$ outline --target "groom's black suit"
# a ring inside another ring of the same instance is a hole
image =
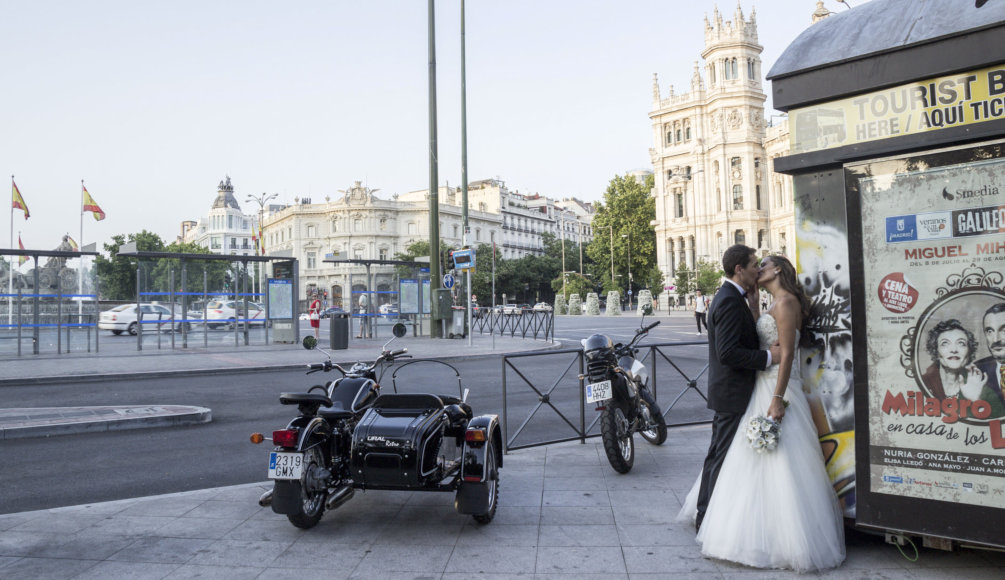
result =
[[[708,408],[715,411],[711,443],[704,464],[697,503],[697,523],[699,527],[703,518],[721,466],[751,397],[755,385],[756,371],[766,369],[768,361],[768,351],[759,349],[755,321],[745,298],[733,284],[726,281],[717,293],[711,304],[708,320],[709,366],[708,385]]]

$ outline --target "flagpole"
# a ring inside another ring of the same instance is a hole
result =
[[[83,295],[83,267],[84,257],[82,253],[84,242],[83,234],[84,196],[84,181],[82,178],[81,183],[81,200],[80,223],[80,238],[78,244],[78,249],[81,253],[78,263],[78,295]],[[82,308],[83,300],[82,296],[78,296],[78,323],[82,325]]]
[[[8,325],[13,324],[12,303],[13,302],[12,297],[13,291],[12,282],[14,275],[13,262],[14,262],[12,255],[9,263],[7,300],[8,308]],[[13,211],[14,209],[13,194],[15,184],[14,179],[14,174],[11,175],[12,185],[12,200],[10,210],[10,247],[13,248]]]

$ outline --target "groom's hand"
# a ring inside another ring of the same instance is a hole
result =
[[[780,361],[781,353],[780,343],[775,343],[769,347],[769,350],[771,358],[771,366],[777,365]]]

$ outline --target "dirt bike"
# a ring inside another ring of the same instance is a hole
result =
[[[326,509],[331,511],[351,499],[357,489],[456,492],[455,509],[483,524],[492,521],[498,505],[499,473],[503,461],[501,431],[497,415],[474,416],[466,400],[467,391],[462,389],[459,372],[445,362],[416,360],[404,364],[436,363],[448,366],[456,372],[460,397],[441,394],[399,394],[393,381],[393,393],[382,393],[376,369],[405,355],[407,349],[387,351],[388,344],[404,335],[407,327],[400,323],[393,326],[394,337],[383,345],[381,354],[371,363],[359,362],[346,369],[330,360],[309,365],[309,372],[339,370],[344,377],[312,388],[305,393],[281,393],[280,404],[297,406],[299,413],[285,428],[273,432],[271,440],[276,446],[269,456],[268,478],[274,481],[274,488],[261,496],[258,503],[286,516],[294,526],[306,529],[317,525]],[[302,340],[305,348],[315,349],[318,341],[311,335]],[[257,432],[250,437],[254,444],[269,439]]]
[[[644,364],[636,359],[638,341],[661,322],[657,321],[648,326],[641,327],[628,344],[615,344],[607,335],[595,334],[582,341],[586,362],[587,373],[580,378],[588,381],[585,394],[587,403],[596,403],[596,410],[602,412],[600,424],[605,453],[612,467],[619,473],[627,473],[632,469],[635,456],[634,433],[639,432],[643,438],[655,445],[661,445],[667,438],[667,426],[661,411],[648,387],[648,373]]]

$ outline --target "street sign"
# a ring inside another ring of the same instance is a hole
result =
[[[443,278],[443,286],[448,289],[452,288],[455,282],[454,276],[450,274],[445,274]]]
[[[633,293],[631,289],[629,289],[627,293],[629,294],[627,295],[632,295]]]

